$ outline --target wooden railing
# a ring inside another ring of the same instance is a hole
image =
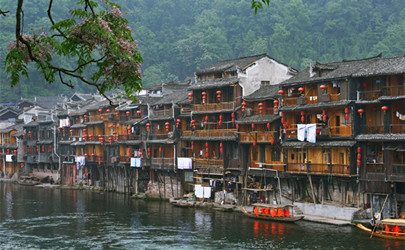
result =
[[[329,127],[330,135],[330,136],[334,136],[347,137],[351,136],[351,124],[349,124],[345,126]]]
[[[258,169],[270,169],[280,171],[285,171],[285,164],[284,164],[281,162],[274,162],[268,161],[270,162],[264,162],[252,161],[251,164],[251,168],[253,169],[257,168]]]
[[[341,99],[341,94],[329,94],[330,96],[330,101],[333,101],[331,102],[336,101],[342,100]]]
[[[194,104],[193,106],[193,110],[194,112],[209,111],[228,110],[234,110],[236,106],[236,102],[223,102],[219,103],[215,103],[199,104]]]
[[[304,163],[287,163],[287,172],[298,173],[304,173],[321,174],[330,175],[328,174],[337,175],[350,175],[350,167],[349,165],[337,164],[330,164],[310,163],[312,164]]]
[[[293,106],[297,105],[297,101],[298,97],[285,97],[283,100],[283,104],[286,106]]]
[[[181,114],[189,114],[193,111],[192,110],[191,108],[183,108],[185,107],[181,108]]]
[[[384,134],[384,125],[380,124],[381,125],[363,125],[364,130],[363,130],[365,134]]]
[[[164,140],[169,138],[169,134],[151,134],[148,136],[148,140]]]
[[[366,163],[366,172],[369,173],[383,173],[385,172],[384,165],[383,163]]]
[[[391,133],[398,134],[405,134],[405,124],[392,124],[391,123],[390,128]]]
[[[382,91],[384,96],[400,96],[405,95],[405,85],[401,85],[399,86],[395,86],[383,87]]]
[[[237,130],[235,129],[214,129],[210,130],[197,130],[193,131],[187,130],[182,132],[182,135],[186,137],[194,136],[197,137],[235,137],[236,139],[236,134]]]
[[[167,116],[172,116],[173,114],[173,110],[171,109],[166,109],[162,110],[150,110],[150,117]]]
[[[118,140],[141,140],[144,138],[140,135],[133,134],[129,135],[118,135]],[[112,137],[114,136],[110,136],[108,137]],[[108,140],[108,138],[105,139]]]
[[[129,163],[130,161],[130,157],[128,156],[119,156],[119,162],[122,163]]]
[[[395,175],[405,175],[405,164],[393,164],[392,167],[392,174]]]
[[[382,91],[380,90],[372,90],[370,91],[358,91],[357,94],[357,100],[375,100],[379,98],[382,94]]]
[[[158,166],[173,167],[174,165],[174,158],[152,158],[151,162],[152,164],[153,165]]]
[[[240,141],[243,142],[254,142],[252,141],[261,142],[271,142],[271,140],[276,140],[276,131],[271,131],[267,132],[248,132],[240,133]]]
[[[104,162],[103,156],[93,155],[95,156],[86,156],[85,159],[86,162]]]
[[[211,159],[195,158],[194,161],[194,166],[197,168],[201,167],[204,168],[212,167],[217,168],[222,168],[224,167],[224,163],[223,159]]]

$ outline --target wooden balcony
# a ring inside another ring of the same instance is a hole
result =
[[[281,162],[274,162],[268,161],[270,162],[264,162],[252,161],[251,164],[251,169],[265,169],[281,171],[285,171],[285,167],[286,165]]]
[[[143,139],[142,135],[130,134],[132,135],[118,135],[118,139],[119,141],[132,140],[141,140]],[[107,137],[114,137],[111,135],[109,136]],[[108,140],[108,138],[105,139]]]
[[[118,159],[119,163],[128,163],[129,165],[130,161],[130,158],[132,157],[126,156],[119,156]]]
[[[317,136],[328,137],[349,137],[352,135],[351,124],[350,124],[343,126],[327,127],[323,127],[317,126],[318,131],[319,129],[319,134],[317,134]],[[286,134],[287,138],[296,138],[297,136],[297,125],[293,124],[291,128],[287,129],[286,130]]]
[[[364,134],[384,134],[384,125],[380,124],[381,125],[363,125],[363,130],[362,130]]]
[[[95,155],[93,156],[86,156],[85,158],[86,164],[87,162],[92,163],[103,163],[105,159],[103,159],[103,156],[99,156]]]
[[[384,87],[382,88],[382,92],[384,96],[401,96],[405,95],[405,85],[401,85],[399,86],[394,86]]]
[[[148,136],[148,140],[165,140],[169,138],[169,134],[151,134]]]
[[[173,168],[174,166],[174,158],[152,158],[151,161],[152,167],[155,168],[161,168],[165,167],[166,168],[168,167]]]
[[[392,175],[400,176],[404,176],[405,174],[405,164],[393,164],[392,167]]]
[[[358,91],[357,94],[357,100],[375,100],[379,98],[382,94],[382,91],[380,90],[372,90],[370,91]]]
[[[215,111],[234,110],[236,107],[236,102],[223,102],[219,103],[215,103],[199,104],[194,104],[193,107],[193,111],[196,112],[206,112]]]
[[[392,124],[391,123],[390,128],[391,133],[398,134],[405,134],[405,124]]]
[[[150,110],[149,116],[150,118],[155,117],[172,116],[173,116],[173,110],[171,109],[165,109],[163,110]]]
[[[288,163],[287,166],[287,172],[296,173],[301,173],[305,174],[308,173],[326,175],[338,175],[349,176],[350,174],[350,166],[348,165],[334,164],[323,164],[313,163],[309,164],[305,163]]]
[[[366,163],[366,172],[369,173],[385,173],[384,163]]]
[[[182,132],[182,136],[187,137],[195,136],[196,137],[202,137],[200,138],[207,137],[235,137],[236,139],[236,134],[237,130],[235,129],[212,129],[210,130],[194,130],[196,131],[187,130]]]
[[[285,97],[283,101],[284,106],[290,106],[301,105],[310,104],[314,104],[318,103],[318,96],[297,96],[293,97]]]
[[[271,131],[267,132],[248,132],[240,133],[240,142],[244,142],[247,143],[251,142],[253,143],[254,141],[262,143],[271,143],[271,140],[276,140],[276,131]]]
[[[222,168],[224,167],[224,163],[223,159],[209,159],[199,158],[195,158],[194,160],[194,164],[195,168]]]
[[[345,126],[340,126],[330,127],[328,128],[330,136],[335,137],[350,137],[352,135],[351,124],[349,124]]]
[[[192,110],[191,108],[183,108],[185,107],[181,108],[180,112],[182,113],[180,114],[191,114]]]

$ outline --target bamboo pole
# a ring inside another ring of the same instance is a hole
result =
[[[380,216],[381,216],[381,212],[382,213],[385,206],[385,204],[388,198],[389,194],[387,194],[386,198],[383,204],[382,208],[380,212]],[[371,239],[373,235],[376,228],[376,222],[374,226],[374,227],[370,236]],[[373,214],[372,216],[374,216]]]

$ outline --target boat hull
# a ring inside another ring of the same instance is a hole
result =
[[[243,207],[241,207],[241,211],[247,216],[254,219],[264,220],[282,222],[295,222],[300,220],[304,218],[304,216],[300,216],[282,217],[273,217],[269,215],[257,215],[251,212],[249,212]]]
[[[384,233],[380,230],[375,230],[373,233],[372,230],[366,227],[361,224],[357,224],[356,226],[360,229],[370,234],[372,234],[373,237],[378,237],[386,239],[397,240],[405,240],[405,235],[402,235],[398,236],[392,235],[385,233]]]

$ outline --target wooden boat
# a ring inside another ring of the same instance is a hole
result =
[[[258,219],[273,221],[284,222],[294,222],[302,219],[305,217],[302,215],[293,215],[293,205],[272,205],[268,204],[254,203],[252,212],[248,211],[245,207],[241,206],[241,211],[247,216],[251,218]]]
[[[17,181],[18,184],[26,186],[32,186],[36,185],[40,183],[40,180],[38,178],[31,176],[21,176]]]
[[[356,226],[362,230],[368,233],[374,237],[378,237],[387,239],[398,240],[405,240],[405,219],[386,219],[378,222],[376,228],[374,231],[371,229],[366,227],[361,224],[357,224]]]

